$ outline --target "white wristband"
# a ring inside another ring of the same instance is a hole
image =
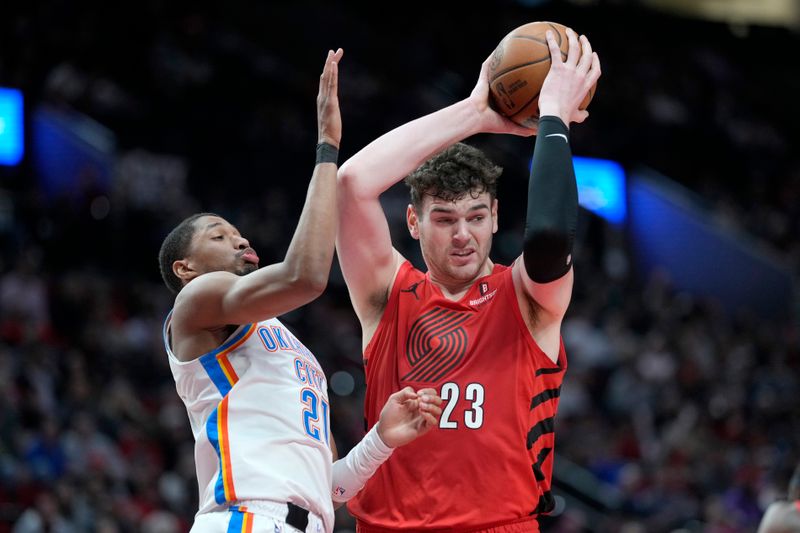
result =
[[[388,447],[381,439],[377,432],[377,423],[357,445],[353,447],[346,457],[333,463],[332,470],[332,500],[337,503],[342,503],[347,501],[358,493],[374,473],[389,457],[393,453],[393,448]]]

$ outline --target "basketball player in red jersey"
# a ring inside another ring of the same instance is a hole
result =
[[[492,110],[488,102],[488,60],[484,64],[477,84],[468,98],[385,133],[348,160],[338,172],[340,222],[336,244],[341,265],[362,330],[367,380],[365,411],[368,426],[375,424],[381,407],[391,392],[404,385],[436,387],[444,401],[439,430],[395,452],[348,507],[358,520],[358,532],[415,531],[538,531],[537,516],[554,508],[550,487],[553,467],[554,422],[566,361],[559,328],[571,297],[573,278],[571,251],[577,216],[577,192],[571,156],[568,125],[588,117],[578,106],[600,75],[599,59],[584,36],[579,39],[570,29],[568,56],[563,61],[553,35],[547,36],[553,63],[540,94],[540,118],[529,187],[524,250],[511,267],[495,264],[489,257],[493,235],[499,226],[495,183],[500,171],[479,150],[457,142],[475,133],[535,134],[533,130],[519,127]],[[412,202],[406,213],[409,232],[419,243],[428,272],[418,271],[394,248],[378,196],[408,174]]]
[[[788,501],[780,501],[772,503],[767,509],[762,520],[757,533],[800,533],[800,465],[798,465],[790,481],[788,489]]]

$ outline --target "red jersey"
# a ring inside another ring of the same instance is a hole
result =
[[[562,341],[556,365],[540,350],[524,322],[515,292],[511,267],[496,265],[490,275],[478,279],[460,301],[448,300],[430,278],[406,261],[399,270],[380,323],[364,354],[367,386],[365,408],[367,425],[372,428],[390,394],[406,386],[436,388],[443,399],[440,427],[411,443],[397,449],[347,505],[363,531],[402,528],[415,531],[445,528],[472,529],[519,520],[550,511],[555,503],[550,490],[553,464],[554,424],[566,359]]]

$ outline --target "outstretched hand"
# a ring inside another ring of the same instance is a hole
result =
[[[317,98],[318,138],[319,143],[326,142],[338,148],[340,144],[342,131],[342,124],[338,96],[338,63],[343,55],[343,51],[340,47],[336,52],[329,50],[320,79],[319,90]]]
[[[431,388],[422,389],[416,392],[410,387],[406,387],[390,396],[381,412],[377,430],[382,441],[388,446],[393,448],[404,445],[421,436],[437,425],[441,412],[441,399],[435,390]]]
[[[504,133],[522,136],[531,136],[536,134],[536,128],[524,127],[519,125],[492,109],[489,103],[489,65],[492,58],[491,54],[482,64],[479,78],[469,97],[478,112],[481,119],[481,131],[487,133]]]
[[[567,28],[569,48],[566,61],[562,59],[561,51],[552,31],[548,30],[546,35],[551,57],[551,67],[544,81],[539,98],[540,116],[559,116],[568,127],[571,122],[583,122],[588,116],[588,112],[578,108],[601,74],[598,54],[592,51],[591,45],[585,36],[578,37],[572,29]]]

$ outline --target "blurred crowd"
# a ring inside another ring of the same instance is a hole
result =
[[[161,326],[173,298],[159,279],[156,258],[160,242],[172,226],[194,211],[215,211],[234,222],[267,263],[282,257],[291,236],[313,165],[316,81],[327,48],[344,47],[340,92],[344,117],[343,158],[382,132],[469,94],[482,61],[506,32],[528,20],[557,19],[587,33],[602,59],[604,72],[586,124],[573,128],[575,153],[650,166],[698,193],[718,221],[751,234],[800,274],[800,163],[795,95],[800,93],[800,67],[787,63],[778,51],[797,48],[800,38],[786,30],[726,26],[674,18],[620,2],[598,3],[592,7],[500,2],[494,19],[443,3],[420,12],[398,9],[389,22],[375,7],[362,12],[333,2],[283,7],[254,2],[213,9],[156,0],[129,8],[96,3],[82,7],[50,0],[23,8],[0,22],[0,85],[22,88],[29,110],[39,105],[85,114],[114,133],[117,149],[113,181],[104,185],[85,175],[57,194],[46,194],[30,153],[21,166],[0,171],[0,532],[185,532],[197,506],[192,436],[162,348]],[[563,330],[570,366],[562,394],[557,427],[556,490],[562,497],[556,516],[543,520],[543,532],[753,532],[767,504],[780,497],[800,454],[800,332],[796,317],[768,321],[745,311],[730,314],[716,303],[674,290],[665,276],[636,276],[624,232],[583,211],[576,255],[576,288]],[[332,389],[332,427],[341,453],[363,435],[360,330],[336,264],[323,297],[283,318],[321,361]],[[500,187],[500,224],[492,258],[507,263],[519,252],[531,140],[482,136],[473,140],[506,169]],[[404,235],[405,190],[400,186],[386,193],[384,207],[395,222],[391,230],[401,251],[420,264],[414,242]],[[339,531],[355,529],[344,508],[338,514]]]

